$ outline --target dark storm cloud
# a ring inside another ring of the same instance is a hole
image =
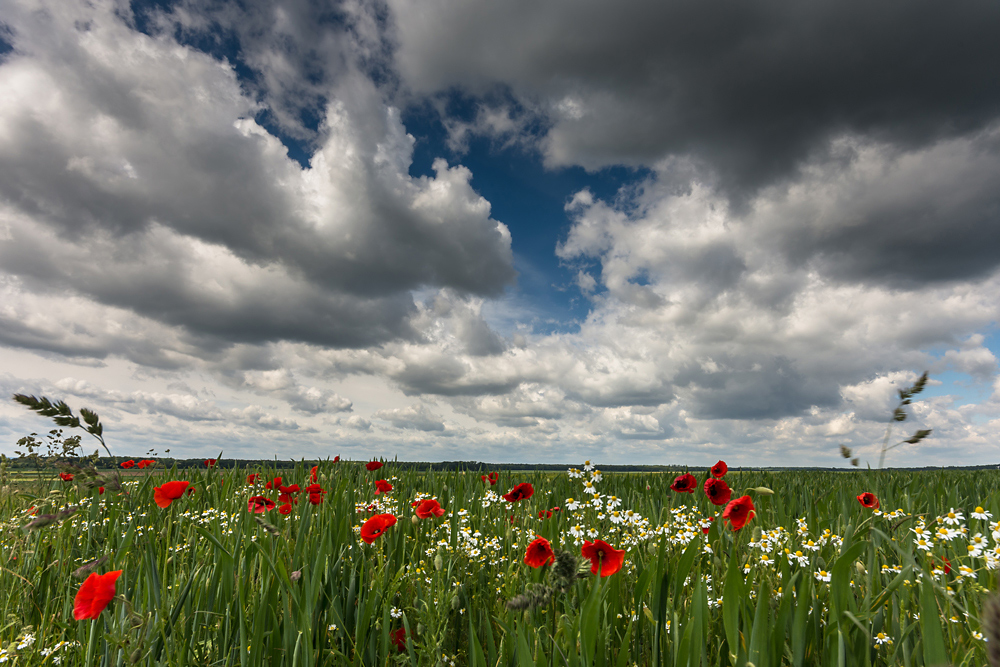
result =
[[[905,152],[887,145],[850,141],[838,150],[848,159],[810,165],[793,184],[766,193],[751,220],[758,233],[757,242],[777,248],[795,265],[809,264],[835,279],[863,282],[881,282],[905,288],[928,282],[983,279],[1000,264],[1000,245],[989,242],[1000,225],[1000,123],[971,136],[946,140],[925,148]]]
[[[188,332],[187,345],[209,351],[239,342],[298,341],[338,347],[364,347],[395,339],[414,340],[412,289],[447,286],[460,294],[498,295],[514,278],[508,229],[490,217],[490,204],[470,188],[471,172],[437,160],[434,176],[409,177],[413,140],[371,82],[342,61],[337,76],[322,84],[329,95],[316,151],[306,169],[287,157],[287,148],[252,119],[261,104],[246,95],[228,64],[176,43],[169,34],[140,34],[108,3],[60,4],[44,14],[16,1],[3,10],[12,27],[15,52],[0,65],[0,86],[6,91],[0,126],[0,270],[34,294],[70,294]],[[67,341],[65,332],[35,338],[39,349],[107,355],[111,338]],[[30,345],[34,335],[13,326],[0,334],[10,344]],[[495,352],[498,343],[479,335],[481,354]],[[211,23],[210,15],[190,20]]]
[[[689,392],[688,405],[696,417],[715,419],[777,419],[800,414],[814,406],[829,408],[838,406],[841,401],[839,385],[835,381],[813,376],[808,376],[799,371],[794,360],[781,357],[766,358],[759,356],[752,359],[734,359],[734,367],[711,373],[693,364],[680,371],[675,379],[675,384]]]
[[[390,0],[398,43],[397,64],[405,83],[427,94],[457,86],[484,93],[497,85],[506,86],[553,121],[543,145],[551,164],[650,164],[667,155],[688,155],[714,172],[730,187],[751,189],[787,175],[806,157],[824,150],[829,139],[844,134],[860,134],[909,148],[982,129],[1000,113],[1000,88],[991,83],[1000,66],[1000,5],[983,0],[957,4],[895,0],[877,3],[831,0],[810,3],[725,1],[720,3],[622,1],[490,2]]]

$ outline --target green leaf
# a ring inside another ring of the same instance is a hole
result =
[[[722,612],[724,628],[728,646],[730,662],[735,667],[737,663],[739,648],[739,620],[740,608],[743,603],[744,598],[742,568],[736,554],[731,554],[726,576],[723,587],[723,599]]]
[[[927,667],[938,667],[949,663],[945,648],[943,633],[939,617],[940,612],[936,602],[933,587],[926,577],[930,575],[925,575],[925,580],[920,583],[920,603],[921,607],[920,618],[920,624],[923,641],[924,660]]]

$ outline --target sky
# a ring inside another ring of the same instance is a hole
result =
[[[1000,4],[986,0],[949,4],[920,0],[781,2],[442,0],[5,0],[0,9],[0,396],[42,395],[99,412],[110,451],[123,456],[324,458],[596,464],[843,466],[842,444],[874,468],[899,391],[928,370],[931,382],[890,434],[891,445],[924,428],[933,435],[890,451],[887,466],[1000,464],[1000,85]],[[0,401],[0,451],[12,456],[19,438],[52,425],[9,399]]]

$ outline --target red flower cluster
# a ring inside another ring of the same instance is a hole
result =
[[[755,516],[755,509],[749,494],[737,499],[729,502],[723,511],[722,516],[724,521],[729,521],[734,531],[740,530],[749,520]]]
[[[311,484],[304,489],[304,492],[309,495],[309,502],[313,505],[320,505],[323,501],[323,497],[327,492],[318,484]]]
[[[425,499],[416,504],[415,515],[420,519],[426,519],[432,516],[441,517],[445,512],[436,499]]]
[[[499,476],[498,472],[491,472],[487,475],[481,475],[481,478],[484,483],[489,483],[491,487],[498,482]]]
[[[318,466],[313,466],[310,470],[310,480],[313,484],[317,482],[318,470]]]
[[[403,653],[406,649],[406,640],[407,636],[405,627],[401,627],[391,633],[390,636],[393,643],[397,648],[398,652]]]
[[[386,493],[392,490],[393,486],[385,480],[377,480],[375,483],[376,487],[376,491],[375,495],[378,495],[382,493]]]
[[[263,513],[272,510],[275,506],[275,502],[263,496],[255,496],[248,499],[248,511],[252,513]]]
[[[591,572],[602,577],[613,575],[619,571],[623,565],[625,550],[617,550],[601,540],[595,540],[593,542],[585,541],[581,551],[582,556],[590,560],[592,564]]]
[[[384,533],[386,529],[396,524],[397,520],[395,516],[391,514],[379,514],[370,518],[362,525],[361,532],[361,537],[367,544],[371,544],[380,536]]]
[[[384,464],[380,461],[375,460],[368,462],[365,466],[368,471],[374,471],[382,468]]]
[[[300,487],[296,483],[289,486],[279,485],[279,492],[278,502],[287,503],[293,502],[297,503],[299,501],[293,496],[301,491]]]
[[[513,488],[510,492],[502,496],[504,499],[511,503],[530,498],[534,492],[533,486],[529,483],[520,483]]]
[[[122,573],[121,569],[101,575],[92,572],[81,586],[74,599],[74,619],[79,620],[88,620],[97,619],[116,594],[116,580]]]
[[[159,487],[154,487],[154,501],[160,508],[166,508],[170,506],[173,501],[182,497],[186,493],[192,493],[194,489],[189,489],[190,482],[186,481],[170,481],[164,483]]]
[[[710,502],[716,505],[725,505],[730,501],[732,493],[730,489],[724,480],[715,478],[710,478],[705,481],[704,491]]]
[[[686,493],[694,493],[694,491],[697,487],[697,480],[691,473],[685,473],[685,474],[678,476],[671,485],[671,489],[677,492]]]
[[[524,562],[534,568],[538,568],[555,561],[555,555],[549,541],[542,537],[537,537],[534,541],[529,544],[526,551]]]
[[[872,493],[866,492],[856,496],[861,505],[867,508],[874,509],[879,509],[880,503],[877,497]]]

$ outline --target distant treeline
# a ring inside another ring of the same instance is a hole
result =
[[[580,463],[570,464],[491,463],[475,461],[418,462],[385,460],[386,462],[407,469],[425,471],[467,471],[482,474],[489,471],[546,471],[561,472],[573,468],[581,468]],[[313,465],[327,463],[329,460],[305,460],[299,461],[268,459],[224,459],[217,459],[215,466],[219,469],[268,467],[274,469],[291,469],[300,464]],[[634,473],[659,473],[689,471],[707,471],[709,466],[659,465],[616,465],[598,464],[598,468],[603,472]],[[755,470],[772,471],[794,471],[821,470],[847,472],[859,472],[864,471],[854,467],[835,468],[810,466],[792,467],[744,467],[732,466],[729,471],[735,472]],[[175,466],[179,469],[205,469],[207,459],[177,459],[165,457],[157,457],[155,469],[169,469]],[[892,468],[896,470],[914,471],[923,470],[971,470],[1000,469],[998,463],[966,466],[936,466]],[[101,457],[95,460],[89,458],[82,461],[77,461],[78,466],[94,462],[99,469],[117,468],[130,457]],[[6,465],[10,470],[38,468],[41,463],[28,458],[6,457]],[[357,465],[365,462],[344,460],[331,465]],[[145,457],[131,457],[137,463]]]

